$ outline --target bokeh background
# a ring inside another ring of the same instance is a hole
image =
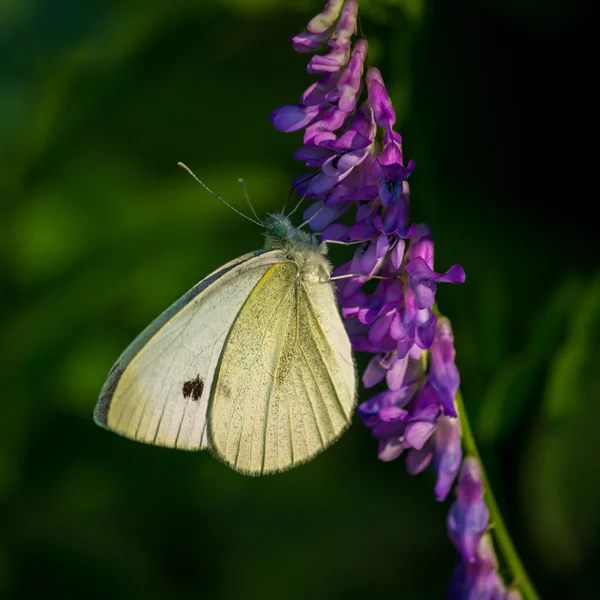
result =
[[[99,0],[4,0],[0,1],[0,227],[2,376],[0,394],[0,591],[1,597],[192,599],[442,598],[456,557],[444,530],[449,501],[439,504],[433,498],[434,474],[408,477],[402,461],[378,462],[375,442],[358,420],[337,444],[313,462],[278,476],[251,479],[232,472],[206,453],[183,453],[135,444],[94,426],[91,415],[103,378],[122,349],[153,318],[203,276],[231,258],[263,245],[262,233],[211,197],[175,164],[184,160],[214,190],[245,211],[237,177],[244,177],[258,212],[281,210],[292,180],[304,167],[291,158],[300,136],[275,132],[267,117],[276,106],[295,101],[310,81],[305,72],[306,57],[293,52],[287,38],[300,31],[325,0],[161,0],[122,2]],[[363,27],[371,42],[371,63],[380,67],[394,99],[406,156],[417,160],[412,180],[412,219],[429,222],[436,238],[438,271],[460,262],[468,275],[463,286],[440,286],[437,303],[453,322],[463,393],[486,464],[510,530],[542,598],[592,598],[597,596],[600,512],[600,401],[600,256],[593,198],[597,185],[595,156],[589,150],[596,78],[592,62],[597,16],[584,0],[363,0]]]

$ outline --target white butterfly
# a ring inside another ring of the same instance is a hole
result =
[[[109,372],[93,415],[98,424],[140,442],[189,450],[211,448],[221,459],[238,472],[257,475],[282,471],[311,459],[340,437],[349,424],[356,402],[356,378],[350,342],[341,320],[330,279],[331,268],[325,257],[325,244],[316,245],[307,233],[293,227],[284,215],[271,215],[266,223],[267,249],[237,258],[206,277],[156,319],[128,346]]]

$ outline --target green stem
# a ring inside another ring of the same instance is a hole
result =
[[[477,458],[481,464],[484,493],[484,497],[489,510],[492,526],[491,531],[496,540],[499,549],[514,578],[514,583],[521,591],[525,600],[539,600],[539,597],[523,565],[507,529],[495,498],[479,453],[467,415],[460,390],[458,390],[455,397],[462,430],[463,442],[466,452]]]

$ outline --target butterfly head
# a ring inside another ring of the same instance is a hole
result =
[[[317,242],[316,237],[307,232],[293,226],[289,218],[282,214],[270,214],[265,221],[265,235],[267,239],[266,248],[271,249],[281,249],[287,254],[288,258],[298,264],[300,276],[304,279],[312,281],[323,281],[328,279],[331,269],[330,265],[325,257],[327,252],[326,244]]]
[[[296,243],[302,245],[314,246],[310,234],[300,230],[293,226],[290,220],[286,215],[276,213],[274,214],[269,214],[266,219],[264,224],[265,228],[265,235],[267,239],[267,247],[271,248],[280,247],[290,244]]]

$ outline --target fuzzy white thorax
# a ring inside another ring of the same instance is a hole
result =
[[[265,235],[267,239],[266,245],[267,249],[280,249],[287,253],[290,260],[294,261],[299,267],[301,278],[310,281],[320,282],[329,280],[332,268],[326,257],[327,248],[325,243],[316,243],[310,234],[294,227],[288,217],[282,214],[269,214],[265,222]]]

